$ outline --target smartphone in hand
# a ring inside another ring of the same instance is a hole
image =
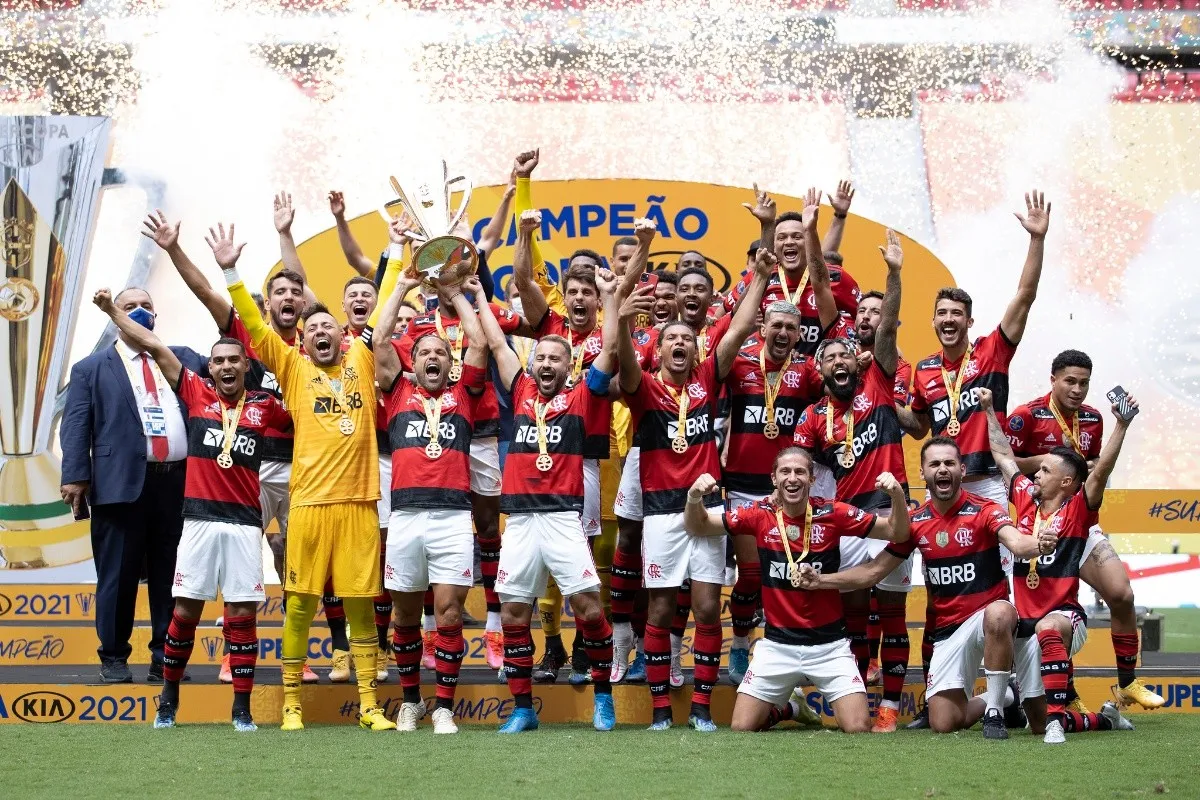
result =
[[[1129,406],[1129,394],[1119,385],[1108,391],[1107,396],[1110,402],[1117,406],[1117,414],[1123,421],[1128,423],[1135,416],[1139,413],[1140,408]]]

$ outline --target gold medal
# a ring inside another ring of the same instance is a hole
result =
[[[232,467],[233,463],[231,452],[237,436],[237,427],[242,415],[246,397],[244,391],[235,408],[231,410],[221,406],[221,420],[223,437],[222,442],[222,452],[217,456],[216,461],[219,467],[223,469],[228,469]]]
[[[688,450],[689,445],[685,437],[679,436],[672,439],[672,448],[675,453],[682,454]]]
[[[440,457],[443,451],[443,447],[438,441],[440,430],[440,422],[442,407],[442,400],[440,396],[435,398],[421,398],[422,405],[424,410],[429,439],[424,451],[428,457],[435,460]]]
[[[450,383],[456,383],[462,378],[462,366],[456,363],[452,365],[448,373]]]
[[[539,454],[535,462],[537,469],[542,472],[547,472],[551,470],[553,466],[553,458],[548,454]]]
[[[843,468],[849,470],[856,464],[856,458],[854,453],[849,445],[847,445],[839,458],[839,462]]]
[[[438,442],[430,441],[425,448],[425,455],[432,460],[438,459],[443,454],[443,447]]]
[[[838,458],[838,463],[845,469],[849,470],[854,466],[856,459],[853,451],[854,429],[854,410],[852,401],[843,414],[843,420],[845,427],[845,433],[842,453]],[[834,422],[832,400],[827,400],[825,413],[826,421],[826,444],[838,444],[834,439]]]
[[[968,369],[972,353],[972,345],[969,341],[954,381],[950,380],[948,371],[946,369],[944,352],[941,361],[941,373],[947,392],[947,399],[949,414],[949,419],[946,429],[946,434],[951,437],[957,437],[961,429],[958,414],[961,403],[961,397],[965,374]]]
[[[767,372],[766,355],[766,346],[765,341],[760,349],[759,362],[763,374],[764,390],[764,413],[763,417],[766,421],[763,430],[763,435],[770,440],[778,438],[780,431],[779,427],[775,420],[775,401],[783,385],[783,377],[789,368],[792,356],[789,354],[776,374],[776,379],[773,385]]]
[[[222,453],[217,456],[216,461],[219,467],[223,469],[228,469],[232,467],[234,462],[230,454],[226,453]]]
[[[801,578],[799,572],[799,565],[807,556],[810,550],[812,519],[812,503],[807,501],[806,505],[804,526],[802,534],[798,526],[786,526],[782,510],[779,506],[775,506],[775,515],[777,526],[777,530],[781,532],[781,540],[787,562],[787,574],[790,584],[795,588],[799,588],[801,584]],[[798,540],[803,535],[802,551],[797,559],[793,557],[790,542]]]
[[[946,429],[946,434],[952,437],[956,437],[960,433],[961,427],[959,421],[955,418],[951,418],[948,423]]]
[[[1036,590],[1040,584],[1040,578],[1035,570],[1034,564],[1036,563],[1036,559],[1031,562],[1031,569],[1026,578],[1026,586],[1031,590]]]
[[[348,417],[343,417],[340,421],[338,426],[341,433],[346,436],[352,435],[355,431],[355,422]]]
[[[663,381],[663,385],[667,392],[678,403],[677,430],[676,435],[672,440],[672,448],[675,453],[682,454],[688,450],[689,444],[686,438],[687,420],[687,414],[690,403],[690,396],[687,391],[686,384],[678,392],[670,385]]]
[[[800,281],[794,293],[789,297],[786,280],[786,273],[781,262],[777,267],[777,276],[780,286],[780,290],[783,294],[784,298],[793,305],[799,306],[800,300],[809,281],[809,273],[807,267],[803,269]]]
[[[789,581],[792,587],[796,588],[800,588],[801,584],[801,578],[797,564],[789,564],[788,567]]]
[[[462,366],[464,342],[465,337],[460,324],[453,327],[453,338],[449,335],[443,325],[439,308],[435,313],[435,325],[438,335],[450,345],[452,365],[449,372],[449,379],[452,383],[460,380],[462,372]]]
[[[1085,455],[1081,446],[1080,427],[1078,411],[1074,414],[1071,425],[1067,425],[1065,418],[1057,407],[1051,395],[1048,405],[1063,434],[1064,442],[1080,455]]]
[[[772,421],[764,424],[763,435],[768,439],[772,440],[777,439],[780,433],[778,425]]]
[[[323,372],[318,372],[318,379],[330,392],[336,405],[343,415],[338,424],[338,428],[343,435],[348,436],[352,435],[356,428],[354,421],[349,416],[351,407],[344,390],[344,385],[340,379],[336,380],[332,379]],[[343,375],[351,380],[355,377],[353,371],[347,367]]]
[[[546,417],[551,402],[541,403],[534,399],[534,405],[537,441],[539,454],[535,462],[536,468],[543,473],[549,471],[553,466],[553,459],[548,452],[548,445]]]
[[[1037,573],[1038,564],[1040,557],[1040,542],[1039,544],[1039,554],[1029,561],[1029,571],[1026,577],[1026,586],[1031,590],[1035,590],[1040,584],[1040,577]],[[1032,533],[1033,537],[1038,540],[1041,530],[1046,525],[1051,523],[1062,509],[1061,507],[1048,517],[1044,518],[1041,514],[1040,509],[1035,510],[1035,514]]]

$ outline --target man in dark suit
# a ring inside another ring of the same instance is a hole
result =
[[[102,682],[132,682],[128,662],[139,579],[145,568],[152,628],[149,682],[162,681],[163,648],[173,607],[171,589],[181,532],[187,446],[186,415],[154,361],[121,337],[113,346],[85,358],[72,368],[66,405],[59,433],[63,453],[61,496],[80,518],[90,503],[92,547],[97,576],[96,619]],[[117,295],[116,304],[147,328],[154,328],[154,301],[145,290],[130,287]],[[189,348],[171,348],[187,368],[204,375],[207,371],[207,360]]]

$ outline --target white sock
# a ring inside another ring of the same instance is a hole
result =
[[[426,614],[423,618],[423,630],[426,632],[436,631],[437,626],[435,616],[431,614]]]
[[[682,636],[674,634],[670,634],[671,648],[671,658],[675,659],[680,657],[682,645]]]
[[[485,630],[488,632],[498,632],[502,630],[500,611],[488,611],[486,619]]]
[[[1006,684],[1005,696],[1004,703],[1004,707],[1006,708],[1014,704],[1015,700],[1016,699],[1011,687]]]
[[[644,641],[643,637],[637,637],[635,641],[635,650],[636,654],[640,656],[644,656]]]
[[[986,688],[984,693],[986,705],[985,713],[994,709],[999,711],[1003,711],[1006,690],[1008,689],[1009,671],[993,671],[985,669]]]
[[[741,636],[733,635],[731,641],[730,649],[740,649],[749,650],[749,636]]]
[[[897,701],[887,700],[883,700],[880,702],[880,706],[890,708],[894,710],[899,710],[899,704]]]

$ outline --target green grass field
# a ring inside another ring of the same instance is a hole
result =
[[[986,742],[977,730],[951,736],[901,732],[891,736],[855,736],[784,728],[765,734],[697,734],[683,727],[664,734],[629,728],[603,735],[581,726],[554,726],[514,737],[501,737],[492,730],[466,726],[457,737],[435,737],[427,726],[414,734],[370,733],[346,726],[310,728],[303,733],[285,735],[273,728],[242,736],[223,726],[189,726],[170,731],[114,726],[52,725],[6,727],[0,735],[6,760],[3,797],[165,797],[198,800],[205,798],[270,797],[289,800],[355,797],[603,798],[791,798],[1114,798],[1151,796],[1164,791],[1176,797],[1200,797],[1195,761],[1200,715],[1154,714],[1135,716],[1136,732],[1076,734],[1063,746],[1051,747],[1026,732],[1015,732],[1008,742]]]
[[[1180,608],[1176,609],[1156,609],[1156,613],[1161,614],[1164,618],[1164,637],[1163,648],[1164,652],[1178,653],[1200,653],[1200,609],[1192,608]]]

